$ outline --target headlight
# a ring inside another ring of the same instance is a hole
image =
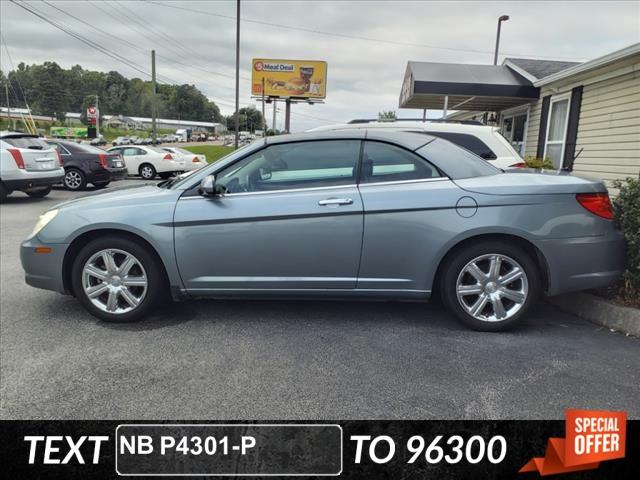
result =
[[[31,238],[38,234],[41,230],[55,218],[58,213],[58,209],[54,209],[46,212],[41,215],[38,220],[31,234],[28,238]]]

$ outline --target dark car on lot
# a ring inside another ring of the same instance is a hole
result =
[[[120,180],[126,177],[127,171],[124,160],[120,154],[106,152],[98,148],[85,144],[80,144],[69,141],[57,140],[47,140],[47,143],[54,147],[59,153],[62,159],[65,172],[63,183],[64,187],[70,190],[83,190],[89,182],[97,188],[106,187],[111,181]]]

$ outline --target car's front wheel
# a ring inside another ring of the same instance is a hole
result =
[[[527,252],[515,245],[494,241],[465,246],[455,252],[445,265],[441,285],[441,293],[444,303],[468,326],[479,331],[500,331],[513,326],[520,318],[526,314],[539,297],[541,287],[540,274],[536,263]]]
[[[106,322],[131,322],[139,320],[149,313],[165,297],[166,283],[159,261],[135,240],[118,236],[107,236],[89,242],[78,254],[72,267],[72,283],[74,294],[91,314]]]

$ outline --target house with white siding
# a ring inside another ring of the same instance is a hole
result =
[[[451,120],[476,119],[499,126],[503,134],[523,157],[549,158],[556,168],[602,179],[610,186],[614,180],[640,176],[640,43],[583,63],[508,58],[499,66],[465,65],[464,75],[460,75],[459,65],[409,62],[400,99],[400,108],[436,108],[457,110],[444,118]]]

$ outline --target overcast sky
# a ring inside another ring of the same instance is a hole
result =
[[[256,1],[242,0],[240,103],[260,105],[250,98],[250,70],[252,57],[324,60],[328,62],[327,100],[323,105],[294,105],[292,115],[292,131],[359,117],[376,117],[381,110],[397,110],[399,116],[422,116],[419,110],[398,110],[398,98],[407,60],[486,64],[492,63],[497,18],[504,13],[510,15],[510,20],[503,24],[500,61],[506,56],[576,60],[589,60],[640,41],[640,1],[564,2],[501,2],[299,1]],[[219,105],[225,114],[233,112],[235,49],[235,1],[71,1],[49,0],[59,11],[41,0],[26,3],[48,18],[124,57],[144,71],[150,71],[150,49],[157,50],[157,73],[163,81],[194,84]],[[87,69],[106,71],[116,70],[128,77],[149,78],[132,68],[95,50],[8,1],[0,0],[1,30],[14,64],[54,61],[66,68],[78,64]],[[10,69],[6,51],[2,48],[2,70]],[[278,116],[278,127],[283,123],[283,113]],[[63,12],[79,17],[81,23]]]

